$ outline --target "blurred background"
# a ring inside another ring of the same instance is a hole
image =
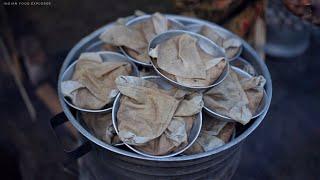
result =
[[[242,151],[242,158],[234,179],[320,179],[320,123],[318,113],[320,109],[320,26],[320,3],[316,0],[294,0],[290,1],[268,0],[140,0],[135,1],[123,0],[47,0],[47,4],[31,6],[18,4],[19,1],[0,0],[0,39],[0,79],[1,85],[0,94],[1,108],[0,115],[2,122],[0,128],[0,158],[2,179],[78,179],[75,174],[67,172],[57,161],[63,158],[61,145],[56,140],[49,126],[49,120],[53,115],[62,111],[56,95],[57,81],[59,70],[68,52],[79,40],[100,27],[120,17],[125,17],[133,14],[138,10],[148,13],[158,12],[183,15],[201,18],[221,25],[240,36],[250,43],[265,61],[271,74],[273,83],[273,94],[272,103],[266,118],[260,126],[245,142]],[[67,128],[75,136],[75,131],[70,124]]]

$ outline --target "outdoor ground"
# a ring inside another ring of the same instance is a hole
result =
[[[233,179],[288,179],[292,180],[297,179],[319,179],[320,175],[320,121],[318,114],[320,110],[320,52],[316,49],[320,44],[313,43],[304,55],[290,59],[279,59],[267,57],[267,65],[271,73],[273,85],[273,96],[271,105],[268,113],[265,119],[258,129],[249,137],[244,145],[242,159],[238,170]]]

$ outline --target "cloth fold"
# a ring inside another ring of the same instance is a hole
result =
[[[184,154],[190,155],[209,151],[219,147],[225,144],[230,141],[230,140],[235,128],[235,123],[227,123],[214,118],[208,116],[204,116],[202,128],[199,136],[193,145],[184,152]]]
[[[204,100],[205,106],[214,111],[229,117],[232,119],[245,125],[251,120],[252,114],[249,108],[249,101],[246,94],[242,88],[236,73],[231,69],[229,74],[223,82],[207,91],[204,95]]]
[[[228,58],[232,58],[236,56],[240,50],[242,43],[240,39],[235,38],[227,36],[227,35],[220,32],[218,32],[211,28],[207,26],[202,26],[200,33],[201,34],[208,38],[224,49],[226,53],[226,57]]]
[[[207,86],[211,84],[218,79],[221,74],[225,68],[227,64],[226,60],[222,57],[215,57],[212,55],[206,53],[199,45],[197,39],[187,34],[183,34],[169,39],[159,44],[153,49],[149,53],[150,56],[155,59],[155,63],[159,70],[169,78],[182,84],[188,86],[198,87],[201,86]]]
[[[104,62],[98,53],[83,53],[80,57],[76,64],[71,80],[63,81],[61,85],[61,90],[64,96],[69,97],[74,105],[82,108],[95,109],[100,109],[107,104],[111,102],[118,92],[114,81],[118,76],[123,75],[130,75],[132,71],[131,63],[126,62],[118,61],[110,61]]]
[[[115,46],[119,46],[123,47],[126,52],[131,56],[137,60],[146,63],[150,63],[150,58],[148,54],[148,44],[155,36],[164,32],[170,29],[176,29],[177,27],[172,25],[165,16],[159,13],[154,13],[151,18],[139,23],[127,27],[124,23],[118,23],[108,29],[100,35],[100,39],[104,42]]]
[[[118,122],[119,135],[123,142],[133,145],[140,145],[158,137],[163,133],[170,123],[173,116],[180,102],[166,92],[157,90],[157,84],[151,82],[138,77],[126,76],[122,76],[118,78],[117,77],[116,82],[117,86],[123,96],[120,102],[120,106],[117,114]]]
[[[265,78],[262,76],[255,76],[257,77],[247,78],[243,78],[239,77],[241,86],[244,90],[245,91],[249,101],[249,108],[253,115],[255,114],[263,98],[264,94],[264,86],[266,82]]]
[[[83,112],[85,113],[81,113],[82,118],[85,123],[91,132],[99,139],[100,139],[108,144],[112,144],[112,145],[116,144],[120,142],[114,129],[112,122],[112,117],[110,112],[104,113],[87,113]]]

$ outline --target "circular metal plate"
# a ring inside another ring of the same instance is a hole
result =
[[[196,116],[196,118],[191,129],[188,139],[188,145],[175,152],[165,155],[157,156],[148,154],[143,152],[124,142],[125,145],[132,150],[137,153],[147,157],[156,158],[167,158],[175,156],[182,153],[183,152],[191,146],[196,140],[200,133],[202,125],[202,112],[200,111]],[[119,131],[118,128],[117,115],[120,105],[120,100],[122,96],[120,92],[116,98],[113,105],[112,116],[113,125],[116,132],[118,135]],[[168,90],[173,88],[173,86],[162,79],[158,76],[144,76],[146,77],[142,77],[142,78],[153,82],[157,84],[158,84],[159,87],[163,89]]]
[[[156,47],[156,45],[160,44],[165,41],[169,40],[169,39],[183,34],[187,34],[197,39],[199,44],[204,51],[216,57],[225,57],[224,53],[219,46],[214,43],[205,37],[200,35],[196,33],[180,30],[171,30],[157,36],[153,38],[149,44],[148,51],[149,53],[151,49],[152,49]],[[169,82],[180,88],[194,90],[204,90],[215,86],[219,84],[225,79],[228,74],[229,70],[229,62],[227,61],[224,69],[217,80],[212,84],[208,86],[198,86],[200,87],[189,86],[182,84],[176,81],[171,79],[162,73],[158,68],[156,64],[155,60],[151,60],[152,65],[155,70],[158,74]]]
[[[264,91],[262,100],[261,101],[259,105],[259,106],[256,111],[253,115],[251,119],[257,118],[259,116],[264,113],[265,110],[266,112],[267,100],[267,93]],[[224,121],[231,122],[236,122],[229,117],[221,114],[220,114],[212,109],[208,108],[209,107],[204,106],[204,110],[211,116]],[[249,78],[253,77],[253,76],[242,70],[236,67],[232,66],[231,65],[232,70],[234,70],[237,74],[237,75],[245,78]]]
[[[135,76],[139,76],[139,72],[138,69],[135,64],[130,61],[124,56],[121,54],[113,52],[105,51],[100,51],[99,54],[104,62],[112,61],[116,61],[129,62],[131,65],[133,69],[131,75]],[[97,112],[95,113],[102,112],[107,112],[112,110],[112,108],[111,106],[113,102],[111,102],[108,104],[107,104],[105,108],[101,109],[87,109],[75,106],[69,99],[63,96],[63,100],[71,107],[80,111],[89,112]],[[75,61],[68,67],[62,75],[61,79],[62,81],[61,82],[65,81],[70,80],[74,72],[75,67],[78,61]]]

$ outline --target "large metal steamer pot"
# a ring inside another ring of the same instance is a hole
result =
[[[60,89],[62,75],[66,68],[79,57],[80,53],[99,41],[99,35],[104,31],[112,26],[112,24],[108,24],[84,38],[71,50],[66,58],[60,71],[58,87],[59,99],[65,115],[61,114],[52,119],[51,123],[54,127],[68,120],[72,123],[72,124],[89,143],[83,144],[83,145],[70,154],[74,157],[85,154],[89,150],[88,145],[90,143],[91,151],[85,158],[91,159],[96,179],[166,179],[170,178],[177,179],[231,179],[238,165],[240,157],[241,145],[243,141],[249,135],[258,127],[266,115],[270,105],[272,94],[272,86],[270,74],[264,62],[253,49],[250,45],[243,41],[243,51],[241,56],[254,66],[257,73],[263,75],[266,79],[266,84],[265,89],[268,96],[267,103],[267,107],[265,112],[245,126],[237,133],[237,137],[225,145],[208,152],[187,156],[179,156],[160,159],[147,157],[125,150],[107,144],[98,139],[89,132],[75,117],[71,112],[72,109],[64,102]],[[199,23],[217,27],[226,32],[226,30],[210,22],[197,19],[174,15],[168,15],[173,18],[185,24],[195,23]]]

